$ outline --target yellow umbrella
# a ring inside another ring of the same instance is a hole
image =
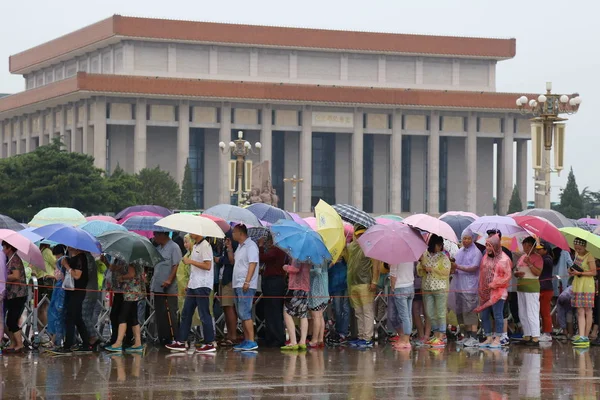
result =
[[[339,259],[346,244],[346,240],[344,232],[344,228],[342,220],[338,213],[327,203],[321,199],[315,208],[317,231],[323,240],[332,257],[332,262],[335,263]]]

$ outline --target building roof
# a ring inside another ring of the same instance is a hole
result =
[[[91,48],[98,48],[101,43],[121,40],[126,38],[194,42],[216,44],[234,44],[248,46],[309,49],[406,54],[415,54],[505,59],[514,57],[516,50],[516,39],[502,39],[401,34],[316,29],[247,25],[141,18],[114,15],[114,16],[12,56],[9,60],[9,68],[11,73],[22,73],[38,64],[50,61],[75,51],[87,51]]]
[[[516,111],[515,99],[521,95],[508,93],[425,90],[332,86],[219,81],[114,75],[91,74],[80,72],[74,77],[16,94],[0,99],[0,116],[9,114],[33,112],[19,109],[46,108],[49,101],[69,97],[68,102],[96,95],[105,96],[137,96],[161,98],[169,97],[189,99],[224,101],[248,101],[257,102],[348,105],[360,106],[453,109]]]

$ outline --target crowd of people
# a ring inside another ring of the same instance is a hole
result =
[[[366,228],[355,225],[353,237],[336,263],[316,265],[298,262],[274,245],[270,235],[257,239],[249,238],[246,226],[239,224],[227,233],[224,240],[155,231],[153,242],[163,260],[149,269],[105,254],[95,259],[90,253],[60,245],[40,244],[47,268],[35,272],[41,285],[40,297],[48,297],[38,309],[40,325],[45,327],[43,344],[51,354],[62,355],[99,351],[143,353],[145,348],[143,330],[147,305],[146,299],[151,293],[158,343],[173,352],[187,352],[192,346],[197,353],[213,353],[222,347],[244,352],[254,352],[263,347],[292,351],[340,346],[370,348],[377,337],[384,333],[398,350],[410,350],[413,346],[446,347],[449,335],[464,347],[500,348],[510,344],[509,331],[514,342],[530,347],[549,342],[559,333],[579,348],[600,342],[598,331],[600,309],[596,280],[596,260],[587,250],[585,241],[576,238],[572,254],[531,237],[522,239],[522,254],[513,254],[502,246],[502,231],[488,230],[484,247],[476,242],[477,236],[467,228],[462,234],[460,249],[451,257],[442,238],[433,234],[429,235],[427,250],[417,262],[391,265],[366,257],[358,242]],[[27,267],[14,247],[4,241],[0,262],[7,272],[3,300],[7,340],[4,353],[21,353],[25,348],[21,331],[23,314],[28,296]],[[104,338],[98,320],[107,294],[110,293],[110,338]],[[215,318],[223,314],[224,328],[217,330]],[[255,327],[256,314],[264,324]]]

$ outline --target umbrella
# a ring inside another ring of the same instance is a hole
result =
[[[574,248],[573,242],[575,238],[580,238],[587,241],[587,249],[596,259],[600,259],[600,236],[590,232],[584,230],[580,228],[572,227],[565,228],[559,228],[559,230],[565,237],[571,248]]]
[[[35,229],[33,232],[43,237],[48,240],[68,246],[77,249],[94,253],[102,253],[102,248],[99,242],[89,233],[79,228],[63,224],[51,224]]]
[[[51,207],[40,210],[28,224],[32,227],[39,227],[51,224],[63,224],[73,226],[77,226],[86,222],[85,217],[77,210],[72,208]]]
[[[163,230],[156,228],[155,223],[163,218],[159,216],[135,216],[130,218],[121,224],[124,227],[128,230],[133,231],[148,231],[152,232],[158,230]]]
[[[486,216],[477,218],[469,227],[473,232],[483,235],[490,230],[496,229],[501,231],[502,235],[508,237],[518,235],[525,235],[526,233],[524,229],[518,225],[513,218],[505,216],[499,216]]]
[[[33,232],[33,230],[37,229],[38,228],[30,227],[32,228],[27,228],[20,231],[19,232],[20,234],[28,239],[32,242],[36,243],[42,241],[43,237]]]
[[[198,235],[205,237],[224,238],[225,236],[223,230],[211,219],[199,216],[176,214],[172,214],[156,222],[156,226],[182,232],[185,232]]]
[[[358,240],[360,246],[366,256],[390,264],[396,264],[408,262],[413,262],[419,259],[427,248],[427,244],[423,240],[422,236],[409,226],[398,222],[393,222],[392,224],[386,225],[375,225],[369,228]]]
[[[274,245],[286,252],[291,257],[299,262],[310,263],[317,265],[331,261],[331,256],[321,237],[318,233],[307,227],[301,225],[293,221],[281,220],[270,227],[273,237],[273,241]]]
[[[158,263],[164,259],[148,239],[133,232],[123,231],[113,231],[107,232],[99,236],[98,239],[102,245],[104,253],[124,260],[128,263],[138,262],[153,267]]]
[[[439,236],[454,242],[458,242],[458,239],[452,227],[445,222],[441,220],[425,214],[414,214],[404,219],[402,223]]]
[[[317,227],[317,231],[323,240],[331,255],[333,263],[337,262],[345,247],[346,243],[346,238],[344,229],[344,225],[340,216],[328,203],[321,199],[315,207],[315,211]]]
[[[305,223],[306,226],[314,230],[315,232],[317,229],[317,222],[315,217],[308,217],[303,219]]]
[[[145,211],[141,211],[139,212],[133,212],[120,219],[118,222],[119,224],[123,224],[128,220],[131,218],[138,216],[159,217],[163,217],[159,214],[153,213],[154,212]]]
[[[40,250],[32,241],[19,233],[6,229],[0,229],[0,240],[8,243],[17,249],[17,253],[22,260],[41,270],[45,270],[45,263]]]
[[[82,224],[79,228],[87,232],[96,237],[104,233],[112,231],[128,231],[124,226],[109,222],[101,220],[93,220]]]
[[[304,220],[298,214],[294,213],[287,213],[291,216],[292,220],[296,222],[301,225],[308,226]]]
[[[475,219],[480,218],[475,214],[470,212],[460,211],[448,211],[440,216],[439,218],[441,219],[448,216],[463,216]]]
[[[597,228],[597,226],[588,224],[588,223],[575,220],[570,220],[574,223],[574,227],[577,227],[586,230],[590,232],[594,232]]]
[[[513,218],[520,227],[524,228],[527,232],[564,250],[569,251],[570,248],[568,243],[560,231],[550,222],[540,217],[532,216],[515,216]]]
[[[25,227],[13,219],[5,215],[0,215],[0,229],[7,229],[15,231],[20,231],[24,229]]]
[[[384,220],[401,222],[404,219],[401,217],[396,215],[388,214],[384,214],[386,215],[381,215],[376,218],[376,220],[380,219]]]
[[[475,220],[474,218],[462,215],[449,215],[438,218],[445,222],[452,227],[459,241],[462,237],[462,232]]]
[[[164,207],[155,205],[137,205],[135,206],[127,207],[116,215],[115,218],[119,220],[134,212],[150,212],[157,215],[162,216],[167,216],[172,214],[172,211]]]
[[[201,217],[206,218],[207,218],[213,221],[221,228],[223,232],[228,232],[231,228],[231,226],[226,221],[221,218],[210,215],[202,214],[204,215],[200,215]]]
[[[250,227],[252,228],[248,228],[248,235],[254,242],[258,243],[258,241],[262,238],[266,238],[269,234],[269,229],[265,227]]]
[[[261,225],[258,218],[251,212],[247,209],[227,204],[220,204],[207,209],[202,215],[210,215],[215,217],[219,217],[228,222],[234,222],[252,226],[256,227]]]
[[[518,213],[519,216],[524,216],[531,215],[540,217],[544,218],[549,221],[553,224],[558,228],[571,227],[575,227],[575,224],[562,214],[556,211],[548,209],[535,208],[531,209],[524,210]]]
[[[353,206],[346,204],[337,204],[333,206],[333,207],[343,220],[352,224],[356,225],[360,225],[366,228],[368,228],[376,224],[375,219],[365,212]]]
[[[259,220],[263,220],[270,223],[275,223],[281,219],[288,220],[292,220],[292,217],[288,213],[281,209],[268,204],[262,203],[254,203],[249,205],[246,209],[254,214]]]
[[[578,220],[578,222],[582,222],[587,224],[590,225],[597,226],[595,225],[600,225],[600,220],[593,218],[582,218]]]
[[[344,225],[344,233],[346,240],[347,243],[350,243],[352,240],[354,233],[354,226],[344,221],[343,223]]]
[[[105,215],[95,215],[97,216],[92,216],[86,217],[86,220],[89,221],[102,221],[114,223],[116,224],[118,220],[113,217]]]
[[[444,250],[449,254],[447,255],[451,258],[455,258],[459,250],[459,248],[457,244],[450,241],[446,239],[444,239]]]
[[[377,224],[382,225],[387,225],[391,224],[395,222],[401,222],[399,221],[395,221],[391,219],[381,218],[383,217],[378,217],[376,218],[375,219]]]

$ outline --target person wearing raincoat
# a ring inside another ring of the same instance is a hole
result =
[[[484,333],[487,338],[485,342],[479,346],[483,347],[500,348],[504,325],[503,322],[504,318],[503,313],[505,301],[508,295],[508,287],[512,278],[512,262],[509,258],[502,250],[500,238],[496,233],[486,239],[486,247],[485,254],[481,262],[478,294],[480,306],[474,310],[481,314],[482,324],[484,329]],[[492,315],[495,322],[495,334],[492,335]]]
[[[185,300],[187,285],[189,281],[191,268],[190,264],[184,264],[183,259],[180,262],[177,270],[176,277],[178,288],[178,310],[180,318],[181,317]],[[184,257],[190,257],[192,249],[195,243],[189,234],[186,234],[184,238],[184,246],[187,252]],[[202,325],[196,310],[195,309],[193,317],[192,326],[197,326]]]

